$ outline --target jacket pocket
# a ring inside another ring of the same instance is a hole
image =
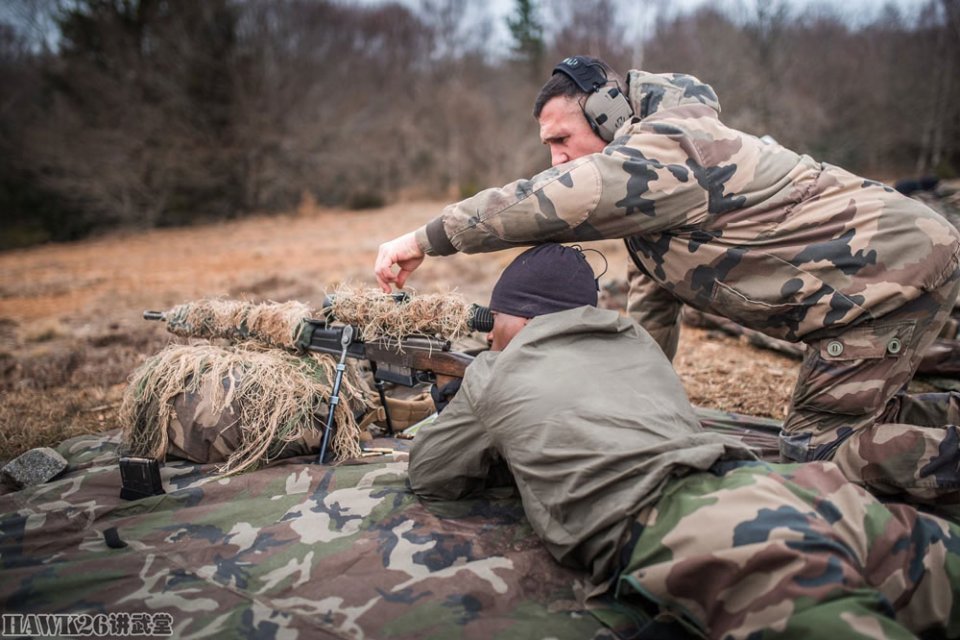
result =
[[[915,327],[915,321],[903,321],[905,322],[874,324],[853,328],[843,332],[840,336],[819,340],[819,351],[821,359],[829,361],[869,360],[883,358],[898,358],[903,351],[911,342]]]
[[[878,414],[888,401],[909,379],[912,373],[913,338],[915,330],[915,321],[903,321],[894,323],[883,323],[860,326],[809,344],[810,349],[798,380],[794,395],[794,407],[839,414],[854,415]]]

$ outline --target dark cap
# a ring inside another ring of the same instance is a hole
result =
[[[548,243],[535,246],[520,254],[502,273],[492,292],[490,307],[492,311],[528,318],[587,305],[597,306],[598,285],[592,269],[580,250],[555,243]]]

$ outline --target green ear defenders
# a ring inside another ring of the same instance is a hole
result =
[[[582,105],[584,114],[594,133],[606,142],[612,142],[616,131],[633,115],[633,110],[627,98],[616,84],[609,82],[603,69],[596,63],[583,56],[566,57],[555,67],[553,73],[562,73],[572,79],[577,86],[589,96]]]

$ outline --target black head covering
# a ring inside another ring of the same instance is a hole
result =
[[[518,256],[503,272],[493,290],[490,303],[490,310],[520,317],[528,318],[587,305],[596,306],[598,286],[592,269],[580,250],[562,245],[550,243],[535,246]]]

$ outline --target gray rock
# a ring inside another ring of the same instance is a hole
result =
[[[6,480],[21,488],[33,486],[44,483],[54,478],[67,468],[68,462],[63,456],[53,449],[48,447],[43,447],[30,450],[22,454],[5,465],[0,471]]]

